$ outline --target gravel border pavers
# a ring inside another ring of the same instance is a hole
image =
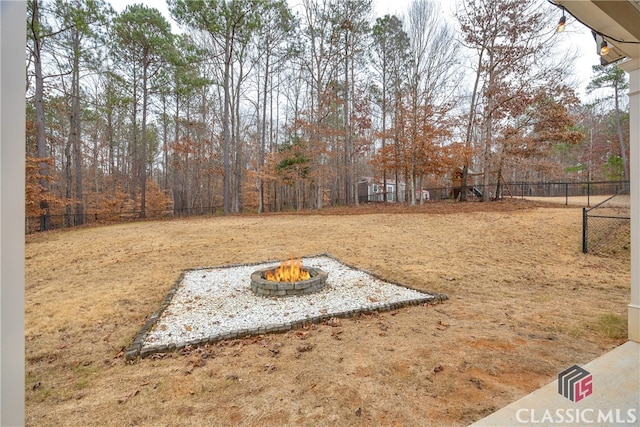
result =
[[[349,266],[326,254],[301,258],[304,266],[319,268],[328,273],[325,288],[316,293],[291,297],[267,297],[255,295],[250,286],[252,273],[257,270],[277,266],[279,261],[186,270],[171,288],[156,312],[152,314],[125,352],[126,360],[149,356],[155,353],[171,352],[189,346],[201,345],[227,339],[284,331],[299,328],[306,324],[320,322],[336,317],[349,317],[364,313],[393,310],[406,306],[447,300],[447,295],[428,293],[386,280],[372,273]]]

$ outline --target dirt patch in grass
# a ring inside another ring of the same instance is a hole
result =
[[[467,425],[551,381],[566,367],[587,362],[625,341],[624,322],[611,321],[625,317],[629,299],[630,263],[628,251],[610,258],[581,254],[581,210],[517,200],[492,203],[434,203],[421,207],[367,206],[356,209],[333,209],[315,213],[229,216],[121,224],[27,236],[26,252],[26,420],[30,426],[88,425],[113,426],[148,425],[253,425],[270,426],[293,425]],[[122,353],[184,269],[286,258],[291,252],[299,256],[328,253],[346,263],[409,286],[450,296],[447,302],[346,319],[338,319],[292,331],[223,342],[126,364]]]

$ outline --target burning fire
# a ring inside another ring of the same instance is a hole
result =
[[[310,275],[308,271],[303,269],[301,259],[294,259],[293,255],[291,255],[290,259],[285,261],[281,261],[280,266],[272,270],[268,270],[264,275],[265,279],[270,281],[287,282],[295,282],[309,279]]]

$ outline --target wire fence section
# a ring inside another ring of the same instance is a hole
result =
[[[517,198],[533,200],[539,200],[569,205],[589,207],[598,203],[619,192],[629,188],[629,181],[588,181],[584,182],[502,182],[499,186],[495,183],[488,185],[469,183],[467,189],[466,200],[481,200],[486,192],[490,200],[509,198]],[[448,187],[434,187],[425,189],[424,193],[429,201],[435,201],[459,198],[460,188],[453,186]],[[360,201],[382,201],[381,194],[376,198],[365,199]],[[395,195],[390,200],[398,199]]]
[[[598,218],[612,216],[623,222],[625,217],[629,228],[629,181],[602,181],[600,182],[524,182],[494,184],[487,186],[470,183],[467,188],[467,201],[481,200],[486,191],[491,199],[518,198],[559,203],[567,205],[588,207],[597,204],[591,209],[585,211],[585,227],[595,228],[590,233],[596,236],[598,226],[592,224]],[[94,212],[90,207],[80,217],[76,214],[52,213],[46,218],[43,216],[25,217],[25,230],[27,234],[49,229],[65,229],[87,224],[102,224],[144,220],[151,220],[195,216],[221,215],[221,208],[213,206],[200,206],[194,208],[155,210],[147,209],[144,216],[139,210],[130,210],[120,209],[107,212],[103,209]],[[422,194],[423,199],[418,203],[425,203],[443,200],[454,200],[460,197],[460,187],[449,186],[423,189]],[[373,194],[359,198],[360,203],[383,202],[382,194]],[[401,203],[408,203],[406,194],[388,193],[388,203],[394,203],[399,199]],[[626,204],[626,212],[611,214],[612,204]],[[586,248],[590,245],[585,241],[583,247]],[[247,211],[255,211],[250,206]]]
[[[533,200],[538,199],[543,199],[546,201],[554,201],[568,205],[572,205],[589,207],[599,203],[613,195],[619,194],[621,192],[628,191],[629,187],[629,181],[589,181],[587,182],[557,182],[505,184],[501,197],[512,195],[511,196],[524,198]]]
[[[582,252],[601,255],[614,255],[623,252],[629,252],[631,243],[630,232],[630,198],[629,187],[628,185],[616,194],[589,208],[583,208]]]
[[[140,210],[127,210],[123,209],[109,212],[104,211],[96,212],[87,212],[81,215],[75,214],[50,214],[47,220],[49,224],[49,229],[66,229],[88,224],[108,224],[130,222],[134,221],[155,220],[183,217],[220,215],[220,208],[214,206],[210,207],[185,208],[177,209],[151,210],[147,209],[143,218]],[[26,234],[33,233],[45,230],[44,221],[43,216],[30,216],[25,218],[25,230]]]

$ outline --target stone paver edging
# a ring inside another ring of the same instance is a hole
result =
[[[264,264],[264,262],[252,264],[240,264],[208,268],[202,268],[185,270],[171,288],[156,311],[150,316],[125,352],[126,360],[147,357],[155,353],[164,353],[179,350],[187,346],[196,346],[228,339],[233,339],[276,332],[283,332],[302,327],[307,324],[318,323],[334,318],[346,318],[368,313],[388,311],[419,304],[440,302],[449,299],[445,294],[432,294],[384,279],[375,274],[345,264],[327,254],[322,254],[314,257],[326,257],[340,263],[346,267],[362,272],[380,281],[414,291],[424,295],[396,302],[384,303],[373,303],[359,308],[323,314],[292,321],[285,321],[248,328],[243,328],[220,334],[214,334],[196,339],[172,342],[167,344],[145,346],[145,341],[153,328],[176,296],[187,273],[216,269],[223,269]],[[297,297],[285,297],[288,299]]]

